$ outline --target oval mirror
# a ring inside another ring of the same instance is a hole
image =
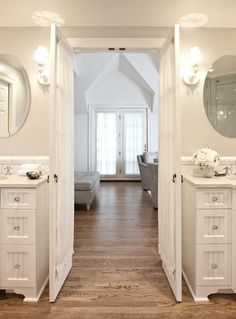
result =
[[[16,133],[24,124],[29,113],[31,101],[31,94],[29,80],[26,72],[21,64],[15,57],[8,55],[0,55],[0,137],[7,137],[12,135]]]
[[[206,113],[209,120],[211,124],[217,132],[226,137],[230,137],[231,138],[236,137],[236,56],[227,55],[220,58],[212,65],[210,67],[207,74],[204,85],[204,104]]]

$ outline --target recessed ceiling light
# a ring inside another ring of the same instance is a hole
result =
[[[200,13],[194,12],[196,13],[191,13],[183,16],[179,19],[178,23],[179,23],[181,27],[200,27],[204,25],[208,22],[208,18],[205,14],[201,13]]]
[[[40,26],[47,27],[54,23],[58,26],[61,26],[65,24],[65,19],[58,14],[54,12],[48,11],[35,11],[31,14],[31,18],[34,23]]]

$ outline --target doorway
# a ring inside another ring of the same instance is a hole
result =
[[[159,165],[162,175],[160,179],[161,192],[161,206],[159,222],[159,226],[165,234],[165,238],[159,235],[159,248],[161,252],[163,267],[176,299],[180,301],[182,296],[181,289],[181,228],[180,224],[181,220],[179,207],[181,202],[180,193],[180,186],[181,181],[180,176],[179,129],[178,94],[179,74],[178,63],[179,59],[178,55],[179,45],[179,30],[177,25],[174,31],[163,47],[162,52],[161,64],[162,68],[162,82],[160,86],[162,95],[161,104],[161,123],[163,121],[160,131],[163,137],[160,141],[161,158]],[[53,191],[54,196],[50,202],[52,210],[50,217],[50,229],[52,242],[50,249],[50,253],[53,257],[58,249],[56,238],[63,238],[64,234],[58,233],[58,226],[55,222],[57,220],[57,205],[58,193]],[[50,157],[51,164],[50,182],[57,183],[60,178],[55,178],[54,163],[58,158]],[[57,291],[63,285],[62,281],[67,275],[70,268],[70,263],[63,263],[62,266],[67,266],[66,272],[62,272],[61,282],[57,286]],[[52,66],[61,62],[55,59],[56,37],[52,41],[53,45]],[[56,270],[61,266],[56,264],[54,259],[50,264],[53,275],[55,279]],[[65,253],[65,258],[69,252],[70,262],[72,250],[65,250],[64,244],[61,240],[63,251],[58,251]],[[63,145],[67,145],[66,142],[71,143],[71,139],[68,134],[63,140]],[[52,131],[52,137],[54,137],[55,132],[55,119],[52,119],[53,124]],[[66,222],[64,226],[66,232],[73,230],[69,229]],[[166,73],[165,68],[166,64],[170,68],[170,72]],[[55,99],[52,97],[52,106],[56,106]],[[55,77],[56,73],[53,73],[53,83],[56,84]],[[56,282],[52,277],[51,282],[54,287]],[[174,145],[174,152],[169,151]],[[55,84],[54,88],[56,92],[58,89]],[[57,189],[56,185],[50,187]],[[70,197],[68,203],[72,204]],[[71,209],[68,213],[72,216]],[[53,33],[58,35],[59,31]],[[56,137],[60,139],[63,135]],[[164,243],[169,241],[170,245]],[[52,298],[55,300],[56,294]],[[166,82],[166,74],[168,80]],[[169,179],[170,176],[174,178]],[[71,166],[70,172],[73,167]]]

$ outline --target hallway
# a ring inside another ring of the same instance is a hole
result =
[[[48,287],[44,291],[43,295],[38,303],[23,303],[20,295],[0,293],[0,319],[75,319],[190,319],[232,319],[236,317],[236,295],[212,295],[210,303],[194,303],[185,283],[183,289],[183,303],[176,303],[162,269],[157,247],[157,211],[152,209],[149,195],[141,190],[141,184],[137,182],[103,182],[100,187],[97,198],[88,213],[83,205],[75,212],[75,254],[73,260],[73,268],[56,302],[51,305],[48,301]]]
[[[148,193],[142,192],[140,183],[134,182],[129,183],[125,182],[111,183],[102,183],[96,202],[92,207],[90,212],[78,210],[75,217],[75,255],[73,261],[73,269],[60,295],[59,300],[76,300],[78,306],[107,307],[152,307],[165,302],[175,302],[162,270],[157,245],[157,211],[152,209],[151,203]]]

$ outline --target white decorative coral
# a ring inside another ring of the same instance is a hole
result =
[[[220,162],[220,158],[219,154],[215,151],[209,148],[202,148],[193,154],[192,159],[192,160],[195,165],[199,165],[200,167],[204,167],[209,166],[216,167]]]

